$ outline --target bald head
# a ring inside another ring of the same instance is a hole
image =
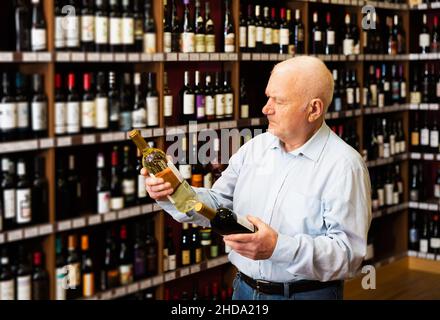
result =
[[[321,99],[326,111],[332,100],[334,85],[332,74],[323,62],[317,58],[306,56],[301,56],[289,59],[277,64],[274,68],[272,72],[280,75],[285,79],[286,83],[291,90],[289,90],[292,98],[300,99],[302,103],[307,103],[311,100],[317,98]]]

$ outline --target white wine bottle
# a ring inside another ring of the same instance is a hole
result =
[[[168,200],[181,212],[186,213],[192,210],[197,202],[197,196],[195,192],[188,183],[181,175],[179,171],[170,160],[168,160],[165,153],[159,149],[149,147],[139,130],[132,130],[129,134],[130,139],[132,139],[142,154],[142,164],[148,171],[151,176],[164,179],[165,182],[169,182],[174,191],[172,194],[167,196]]]

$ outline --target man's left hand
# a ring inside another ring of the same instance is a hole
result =
[[[276,246],[278,236],[277,232],[258,218],[251,216],[247,216],[248,220],[258,228],[258,231],[254,233],[234,234],[228,235],[223,238],[226,245],[230,246],[231,249],[243,256],[255,260],[264,260],[271,257]]]

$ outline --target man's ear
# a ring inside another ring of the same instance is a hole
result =
[[[309,105],[309,111],[308,120],[310,123],[313,122],[317,120],[323,115],[324,111],[324,104],[321,99],[317,98],[312,100],[311,101]]]

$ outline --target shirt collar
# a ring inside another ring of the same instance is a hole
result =
[[[298,148],[288,153],[295,156],[303,155],[312,160],[313,161],[317,162],[328,139],[330,133],[330,129],[324,121],[319,129],[305,144]],[[282,149],[282,142],[277,137],[272,144],[270,148],[273,149],[278,149],[276,148]]]

